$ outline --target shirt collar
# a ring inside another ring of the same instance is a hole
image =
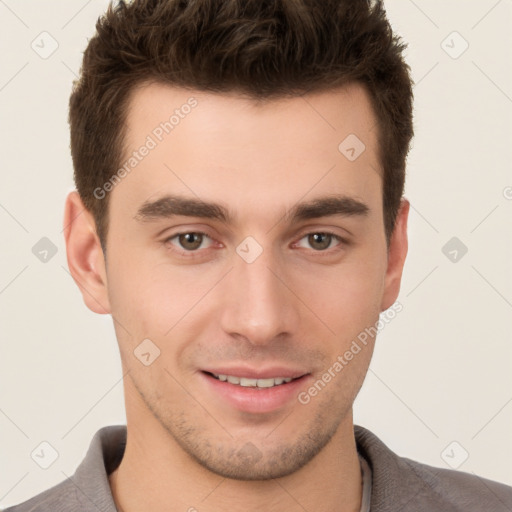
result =
[[[72,480],[75,485],[76,497],[81,506],[80,510],[107,512],[117,512],[108,479],[108,475],[117,468],[121,461],[126,445],[127,429],[125,425],[114,425],[101,428],[95,433],[85,457],[73,475]]]

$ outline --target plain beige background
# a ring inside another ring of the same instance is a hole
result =
[[[512,133],[511,0],[386,0],[390,22],[409,44],[407,55],[415,81],[415,137],[408,164],[406,195],[412,203],[409,228],[410,249],[399,300],[404,308],[380,334],[368,376],[355,405],[355,422],[372,430],[398,454],[439,467],[453,467],[512,485],[512,171]],[[121,368],[111,317],[94,315],[85,306],[67,270],[62,225],[64,198],[73,187],[66,104],[82,54],[106,1],[31,1],[0,0],[0,109],[1,171],[0,220],[3,237],[0,279],[0,309],[2,332],[0,367],[0,508],[18,503],[72,475],[85,453],[93,434],[104,425],[125,423]],[[49,443],[59,455],[52,465],[43,470],[30,456]],[[45,236],[55,245],[57,253],[46,262],[39,261],[32,249]],[[53,46],[59,44],[51,55],[39,55]]]

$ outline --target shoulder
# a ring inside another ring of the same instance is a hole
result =
[[[371,507],[372,512],[400,510],[416,512],[438,510],[445,512],[480,512],[484,510],[491,512],[512,512],[512,487],[465,472],[431,466],[396,454],[385,445],[376,435],[360,426],[355,426],[354,431],[358,450],[366,459],[372,471],[372,484]]]
[[[70,480],[65,480],[50,488],[17,505],[5,509],[1,512],[67,512],[78,511],[78,500],[76,494],[76,488]]]
[[[399,457],[403,470],[412,472],[422,485],[418,487],[418,494],[413,499],[418,502],[433,503],[445,506],[450,506],[449,510],[470,512],[487,510],[495,512],[504,512],[512,510],[512,487],[472,474],[460,471],[435,467],[405,458]]]
[[[117,512],[111,492],[108,476],[118,465],[123,455],[126,443],[127,430],[125,425],[110,425],[102,428],[95,433],[84,458],[72,476],[48,489],[19,504],[4,510],[3,512],[111,512]]]

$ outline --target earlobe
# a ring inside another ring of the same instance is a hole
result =
[[[408,249],[407,224],[410,205],[409,200],[402,198],[394,229],[389,245],[388,256],[388,261],[385,279],[384,292],[381,307],[381,312],[392,306],[399,294],[403,269]]]
[[[93,216],[84,206],[77,191],[72,191],[68,195],[66,200],[64,218],[64,235],[65,239],[68,265],[71,275],[81,291],[84,301],[88,308],[94,312],[101,314],[106,314],[110,312],[104,255],[96,232],[96,228]]]

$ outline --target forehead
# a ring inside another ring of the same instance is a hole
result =
[[[127,164],[127,175],[112,193],[112,200],[123,194],[135,208],[145,201],[156,198],[160,195],[177,193],[203,199],[219,199],[230,205],[232,210],[243,209],[252,204],[262,216],[262,200],[268,208],[290,206],[301,198],[313,199],[315,194],[338,193],[372,201],[380,200],[381,185],[380,168],[377,153],[377,134],[376,121],[368,94],[362,86],[355,84],[333,91],[260,102],[233,94],[218,94],[172,87],[153,83],[139,88],[133,92],[126,117],[125,157],[121,165]]]
[[[130,146],[136,145],[142,133],[150,134],[159,140],[172,132],[175,139],[181,132],[184,136],[196,135],[225,138],[227,134],[240,141],[267,143],[290,142],[290,136],[298,142],[302,139],[309,142],[307,149],[314,149],[319,138],[324,139],[326,148],[344,135],[354,134],[372,149],[376,134],[376,120],[367,91],[361,84],[353,83],[337,89],[298,96],[259,100],[245,97],[236,93],[212,93],[175,87],[159,83],[140,84],[131,94],[126,119],[128,131],[126,143]],[[282,136],[277,140],[273,137],[277,132]],[[230,140],[223,140],[228,145]],[[185,122],[188,117],[193,120]]]

